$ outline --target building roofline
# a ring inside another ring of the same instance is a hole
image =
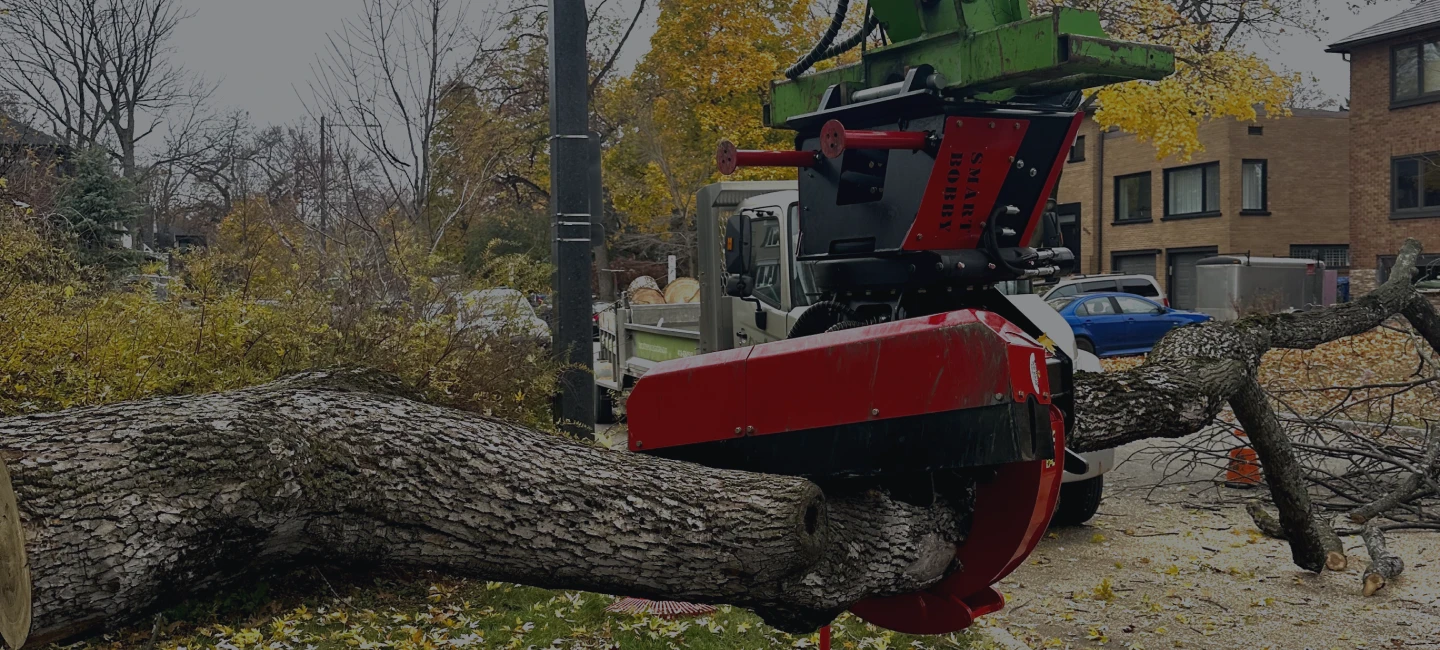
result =
[[[1400,39],[1422,33],[1440,30],[1440,0],[1428,0],[1419,3],[1397,14],[1350,35],[1327,47],[1326,52],[1335,53],[1350,53],[1356,48],[1367,45]]]

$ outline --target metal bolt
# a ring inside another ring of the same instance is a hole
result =
[[[1000,393],[996,393],[995,396],[995,401],[1000,402],[1004,401],[1004,395]]]
[[[1048,391],[1043,393],[1042,392],[1043,398],[1048,399],[1050,399],[1051,395]]]
[[[735,435],[741,435],[743,431],[744,430],[740,427],[736,427],[734,431]]]
[[[879,409],[872,409],[871,414],[873,416],[879,416],[880,412]]]
[[[754,435],[756,431],[755,427],[749,425],[746,429],[746,435]]]
[[[1021,391],[1017,391],[1017,399],[1021,401],[1025,400],[1026,396],[1025,392]]]
[[[993,129],[996,127],[996,123],[992,121],[993,122],[989,122],[989,128]]]
[[[1025,166],[1025,162],[1022,160],[1017,160],[1016,163],[1017,169],[1023,169]]]
[[[1033,177],[1037,176],[1038,172],[1038,168],[1031,168],[1030,171],[1030,176]]]
[[[917,240],[923,240],[923,234],[918,234],[917,232]]]
[[[1020,123],[1016,122],[1012,125],[1014,129],[1015,130],[1019,130],[1021,126]]]
[[[959,127],[963,127],[965,121],[961,120],[957,120],[956,122],[956,126]]]
[[[643,441],[636,441],[635,444],[636,449],[642,449],[644,445]]]

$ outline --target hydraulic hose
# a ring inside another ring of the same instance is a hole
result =
[[[803,57],[785,71],[785,76],[793,80],[807,71],[816,63],[829,57],[824,55],[834,41],[842,27],[848,11],[849,0],[839,0],[836,7],[832,20],[818,43]]]
[[[878,19],[872,14],[867,17],[863,26],[854,34],[823,52],[818,60],[826,60],[837,57],[853,49],[863,42],[879,25]]]

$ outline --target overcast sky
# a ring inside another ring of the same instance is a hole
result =
[[[215,99],[217,107],[247,109],[258,124],[286,123],[304,115],[296,89],[306,94],[305,85],[311,77],[311,64],[323,48],[324,36],[356,13],[360,0],[186,0],[186,4],[196,15],[181,26],[176,45],[179,57],[187,67],[221,83]],[[1273,64],[1316,75],[1329,95],[1348,97],[1348,66],[1339,55],[1324,53],[1324,46],[1412,6],[1408,0],[1383,0],[1352,13],[1345,0],[1318,0],[1329,9],[1324,38],[1298,34],[1281,39],[1262,52]],[[644,54],[653,28],[653,14],[649,25],[633,39],[622,60],[628,66]],[[476,12],[494,11],[495,0],[473,0]],[[637,0],[620,0],[633,7]]]

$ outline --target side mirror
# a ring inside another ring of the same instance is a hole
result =
[[[754,300],[756,310],[754,315],[756,326],[759,329],[763,330],[768,329],[768,312],[765,311],[759,300]]]

